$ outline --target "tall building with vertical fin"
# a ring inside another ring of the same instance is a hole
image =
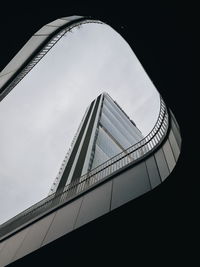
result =
[[[51,194],[55,192],[62,192],[65,186],[76,180],[83,175],[115,156],[141,140],[143,136],[141,132],[136,125],[116,102],[111,97],[108,93],[104,92],[91,102],[86,111],[74,137],[70,148],[64,159],[58,174],[51,188],[50,193]]]

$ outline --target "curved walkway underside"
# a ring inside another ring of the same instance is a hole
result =
[[[181,141],[180,130],[175,118],[171,111],[167,108],[161,96],[160,101],[160,111],[157,122],[151,132],[143,139],[138,143],[105,162],[77,180],[70,184],[65,188],[64,192],[56,196],[53,194],[32,206],[0,226],[0,266],[4,266],[36,250],[99,217],[146,193],[162,183],[169,175],[175,166],[179,156],[181,147]],[[1,99],[7,95],[14,87],[48,51],[70,27],[74,27],[78,23],[84,23],[86,19],[79,17],[71,17],[57,20],[43,27],[40,31],[36,33],[0,74]]]

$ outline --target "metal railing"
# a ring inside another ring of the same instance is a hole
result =
[[[106,179],[124,167],[134,163],[139,160],[143,159],[146,155],[152,152],[162,141],[166,135],[168,129],[169,121],[169,116],[164,101],[160,96],[160,109],[158,118],[156,123],[153,129],[147,136],[137,143],[113,157],[84,175],[76,179],[65,187],[63,191],[59,194],[55,193],[49,196],[25,210],[1,225],[0,228],[0,238],[5,236],[18,229],[24,225],[34,219],[43,215],[52,209],[68,201],[82,193],[86,191],[100,182]]]
[[[89,19],[85,19],[83,18],[82,20],[77,22],[76,19],[72,25],[65,24],[67,25],[57,33],[51,37],[50,38],[46,37],[47,43],[44,42],[45,44],[39,52],[30,60],[28,64],[26,64],[17,76],[13,78],[11,76],[11,82],[7,81],[9,82],[8,86],[4,85],[0,89],[0,101],[20,82],[33,68],[51,49],[67,32],[71,32],[73,28],[78,27],[79,27],[84,24],[91,23],[93,23],[104,24],[104,23],[98,20]],[[37,33],[33,35],[33,36],[37,36]],[[5,88],[3,87],[6,86]]]

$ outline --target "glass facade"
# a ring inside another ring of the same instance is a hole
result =
[[[118,104],[106,93],[103,93],[95,99],[89,106],[81,122],[78,130],[73,140],[72,145],[64,160],[57,176],[51,188],[50,194],[54,193],[58,188],[71,183],[76,178],[78,178],[120,153],[138,142],[144,137],[133,121],[129,118]],[[69,162],[72,154],[74,155],[73,166],[70,166]],[[79,139],[79,145],[77,142]]]
[[[130,119],[123,111],[117,103],[105,92],[103,95],[103,100],[99,123],[97,127],[98,136],[93,148],[94,151],[93,156],[92,169],[96,167],[129,147],[140,141],[143,137],[141,133],[134,123]]]

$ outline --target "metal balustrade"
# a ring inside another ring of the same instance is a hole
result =
[[[61,30],[50,38],[50,40],[47,34],[46,37],[46,43],[47,41],[46,45],[44,40],[44,45],[43,47],[29,62],[20,72],[16,77],[12,78],[12,80],[9,84],[2,92],[0,90],[0,101],[23,79],[32,69],[51,49],[66,33],[71,32],[73,28],[78,27],[79,27],[84,24],[91,23],[105,24],[102,22],[97,20],[87,19],[83,19],[83,20],[76,22],[76,21],[71,25],[66,24],[65,28]],[[41,36],[36,33],[32,36]]]
[[[162,141],[166,135],[168,130],[169,120],[169,115],[163,99],[160,96],[160,109],[158,118],[156,123],[153,129],[147,136],[137,143],[113,157],[84,175],[80,177],[78,177],[64,188],[63,192],[59,193],[54,193],[20,213],[6,222],[0,226],[0,238],[16,230],[21,227],[25,224],[43,215],[52,209],[57,207],[69,201],[73,198],[85,192],[97,184],[105,180],[118,171],[125,167],[138,161],[143,159],[157,147]]]

